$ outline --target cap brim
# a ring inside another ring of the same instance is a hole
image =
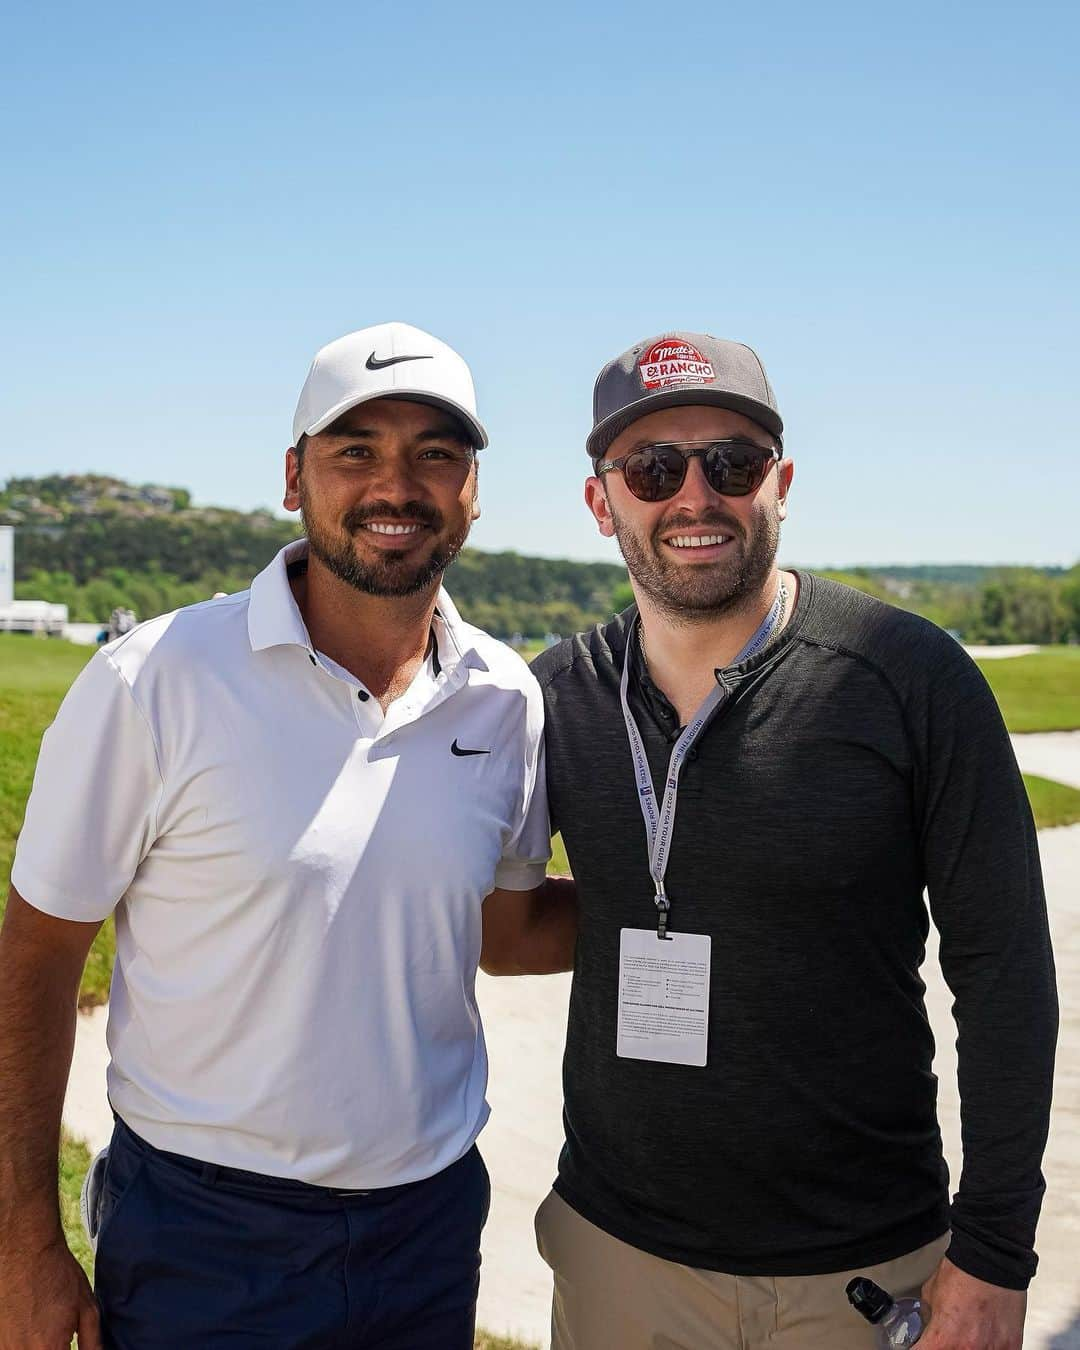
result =
[[[587,439],[586,448],[589,455],[595,460],[604,454],[614,439],[638,419],[667,407],[694,405],[718,406],[741,414],[756,422],[777,439],[782,447],[783,423],[779,415],[765,404],[738,394],[697,386],[657,391],[610,415],[595,426]]]
[[[353,408],[370,401],[388,398],[420,403],[442,409],[456,416],[466,427],[476,449],[486,449],[489,443],[486,430],[473,414],[451,399],[423,390],[395,389],[381,390],[346,399],[331,409],[304,431],[304,435],[315,435],[329,427],[335,420]]]

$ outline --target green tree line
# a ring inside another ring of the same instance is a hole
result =
[[[128,606],[142,619],[225,592],[243,589],[284,543],[297,536],[298,525],[263,512],[183,511],[179,514],[133,517],[73,516],[62,524],[19,527],[16,537],[16,596],[67,604],[72,621],[103,622],[115,606]],[[1080,564],[1071,569],[927,567],[855,570],[830,574],[889,602],[920,613],[969,642],[1047,644],[1080,641]],[[448,576],[448,585],[465,617],[498,636],[535,640],[584,629],[625,607],[631,598],[624,568],[616,564],[585,563],[465,549]]]
[[[601,564],[578,564],[523,557],[513,553],[488,554],[465,550],[451,571],[447,584],[467,619],[502,638],[542,639],[549,634],[568,634],[601,622],[630,603],[633,597],[622,568]],[[902,597],[872,574],[861,572],[827,573],[882,599],[924,615],[969,643],[1080,643],[1080,570],[1078,566],[1057,579],[1032,569],[1006,568],[977,585],[923,583]],[[16,584],[16,597],[67,604],[72,621],[103,622],[115,606],[128,606],[142,619],[209,598],[214,592],[244,590],[257,568],[210,569],[188,580],[151,565],[143,571],[114,566],[80,584],[72,572],[36,568]],[[528,576],[530,589],[520,590],[516,582]]]
[[[894,605],[921,614],[969,644],[1033,644],[1046,645],[1080,642],[1080,564],[1067,571],[1019,567],[985,568],[942,568],[942,573],[973,574],[969,580],[935,580],[933,567],[905,569],[887,573],[860,567],[846,571],[810,569],[818,575],[830,577]],[[613,591],[614,609],[624,608],[634,599],[628,582]]]
[[[1067,571],[1017,566],[976,570],[977,580],[969,581],[935,578],[930,568],[910,570],[910,574],[885,574],[866,569],[830,574],[887,601],[925,616],[969,643],[1002,644],[1030,643],[1043,645],[1080,642],[1080,563]],[[960,572],[956,569],[941,569],[945,574]]]
[[[225,577],[241,575],[249,580],[283,545],[300,533],[296,522],[277,519],[268,513],[209,511],[167,515],[121,516],[79,515],[59,525],[34,525],[15,529],[16,582],[41,571],[67,573],[79,587],[119,569],[132,573],[156,572],[175,578],[179,582],[195,582],[214,575]]]
[[[67,604],[72,622],[103,622],[116,606],[129,607],[142,619],[209,598],[212,594],[243,589],[284,544],[298,535],[298,524],[264,515],[214,511],[132,518],[77,515],[61,525],[20,527],[16,535],[16,597]],[[454,565],[449,585],[465,617],[497,635],[535,640],[584,628],[612,613],[612,591],[627,576],[622,566],[532,558],[512,552],[494,553],[465,550]]]

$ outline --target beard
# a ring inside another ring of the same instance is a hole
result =
[[[611,510],[617,541],[631,577],[661,611],[685,623],[706,622],[720,614],[736,612],[758,599],[774,567],[780,539],[780,516],[777,502],[769,502],[756,506],[748,529],[718,511],[705,512],[695,521],[662,520],[647,537]],[[696,565],[666,557],[660,535],[672,532],[673,526],[712,528],[731,537],[730,556],[720,561]]]
[[[401,597],[419,594],[438,584],[443,573],[461,550],[468,536],[470,523],[467,519],[458,531],[446,533],[444,517],[434,506],[419,502],[407,502],[403,507],[393,507],[387,502],[376,501],[352,509],[343,517],[341,531],[333,531],[317,518],[302,478],[299,489],[301,517],[310,551],[337,578],[364,594],[381,597]],[[419,521],[431,530],[436,537],[426,557],[414,558],[412,549],[388,551],[371,560],[362,560],[357,555],[353,541],[356,532],[370,519]]]

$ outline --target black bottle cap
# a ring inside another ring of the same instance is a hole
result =
[[[891,1295],[867,1277],[856,1277],[849,1282],[845,1290],[851,1305],[869,1322],[875,1324],[881,1321],[893,1305],[894,1301]]]

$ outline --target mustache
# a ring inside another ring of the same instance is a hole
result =
[[[418,521],[427,526],[440,526],[442,522],[442,514],[430,504],[417,501],[409,501],[397,507],[386,501],[375,501],[351,508],[343,517],[342,524],[347,531],[353,533],[372,519],[391,520]]]
[[[681,529],[708,529],[715,533],[725,533],[741,539],[745,537],[744,528],[741,523],[718,511],[710,510],[692,519],[688,519],[681,515],[664,518],[655,528],[653,532],[655,537]]]

